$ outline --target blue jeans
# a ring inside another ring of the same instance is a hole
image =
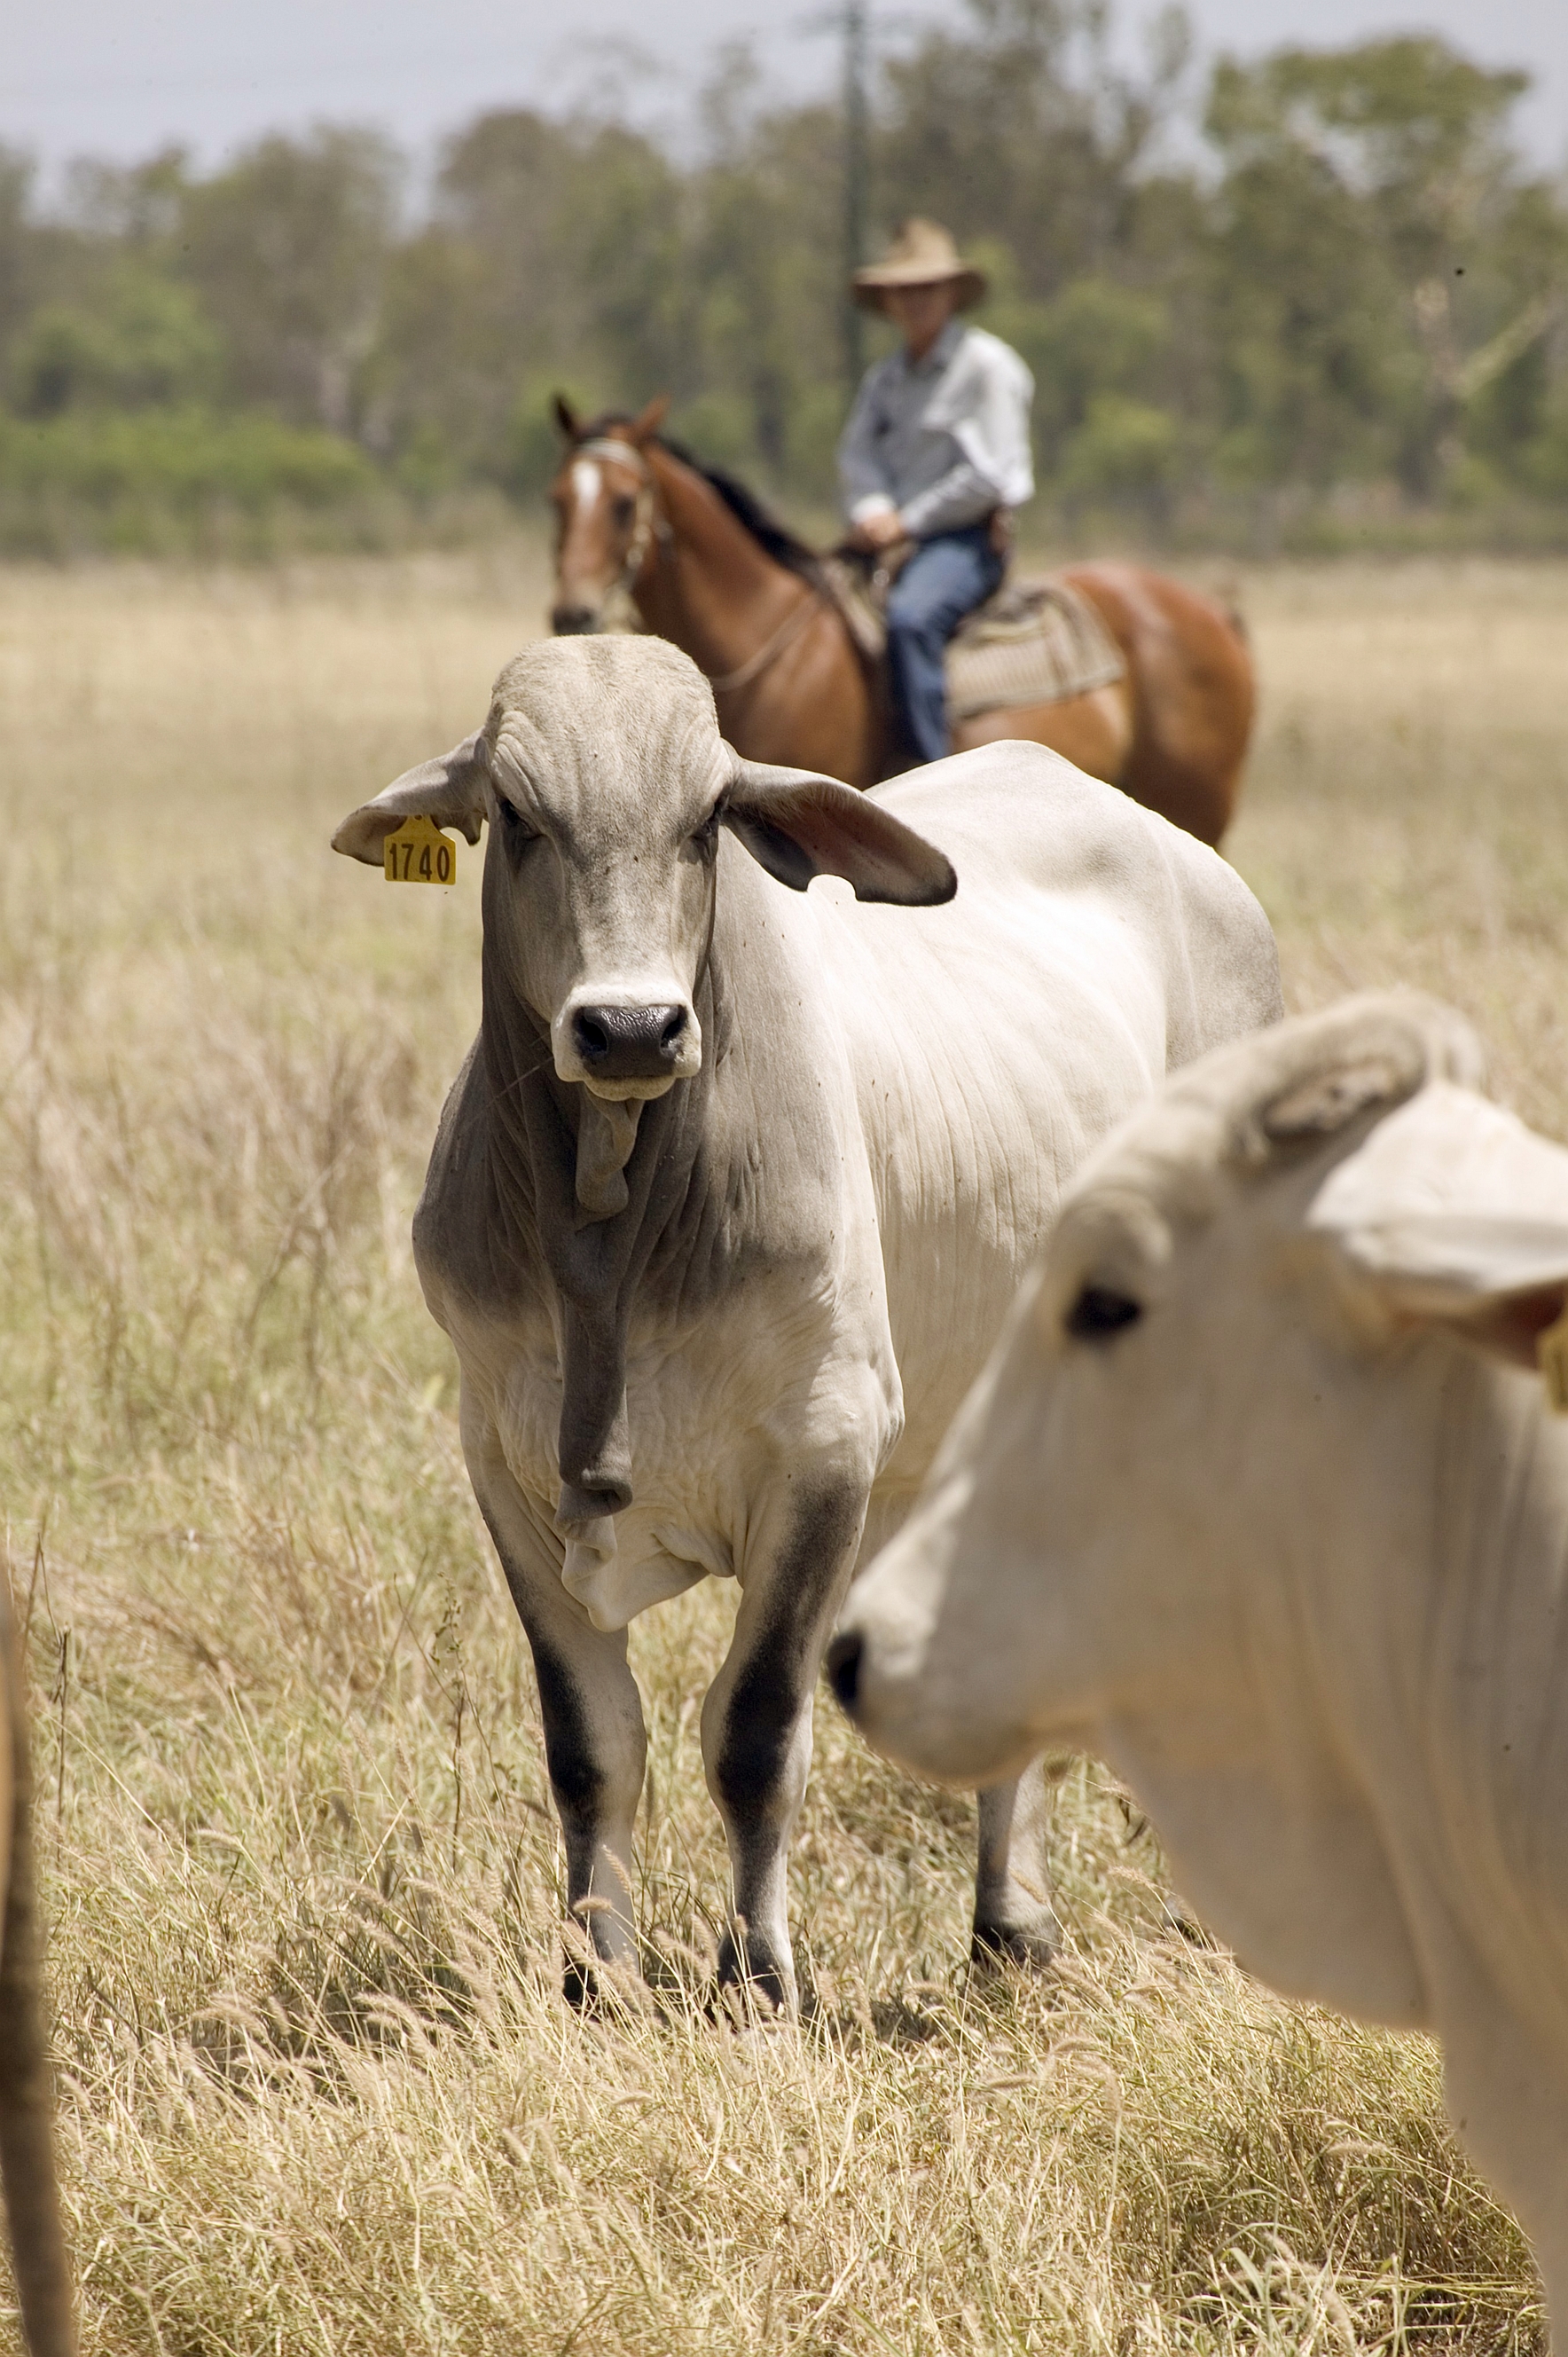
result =
[[[994,592],[1004,576],[1004,562],[991,548],[989,524],[942,533],[922,542],[899,575],[889,595],[886,612],[888,656],[896,714],[921,762],[941,759],[949,750],[944,669],[944,648],[963,619]]]

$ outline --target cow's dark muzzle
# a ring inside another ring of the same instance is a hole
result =
[[[575,635],[596,634],[602,626],[598,608],[577,603],[560,603],[553,608],[551,617],[553,632],[557,635]]]
[[[687,1010],[679,1006],[659,1005],[648,1006],[583,1006],[573,1017],[573,1041],[585,1071],[596,1080],[628,1081],[666,1079],[671,1075],[683,1043],[688,1023]]]

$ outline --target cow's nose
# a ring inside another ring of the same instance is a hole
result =
[[[551,618],[553,632],[557,635],[577,635],[596,633],[600,626],[599,611],[587,605],[561,603],[553,608]]]
[[[574,1041],[584,1068],[596,1080],[668,1079],[681,1051],[688,1020],[685,1007],[667,1004],[644,1006],[586,1006],[577,1009],[573,1018]]]
[[[864,1652],[864,1638],[858,1631],[845,1631],[832,1639],[825,1658],[829,1681],[838,1700],[848,1715],[854,1717],[858,1699],[861,1664]]]

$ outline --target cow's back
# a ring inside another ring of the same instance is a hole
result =
[[[926,767],[875,790],[875,797],[950,855],[961,882],[947,930],[958,940],[980,942],[983,909],[999,915],[1018,906],[1022,890],[1031,887],[1053,899],[1100,906],[1133,927],[1159,968],[1165,1009],[1167,1070],[1283,1014],[1277,954],[1269,923],[1252,893],[1222,856],[1120,791],[1037,744],[1004,741]]]
[[[993,1340],[1017,1285],[1051,1224],[1061,1191],[1090,1147],[1175,1066],[1280,1014],[1277,958],[1266,920],[1249,890],[1219,855],[1044,748],[1006,742],[953,758],[877,790],[877,796],[953,859],[960,890],[948,907],[918,911],[858,906],[839,888],[817,887],[827,969],[850,1039],[881,1222],[891,1328],[904,1389],[906,1429],[873,1507],[868,1548],[890,1532]]]

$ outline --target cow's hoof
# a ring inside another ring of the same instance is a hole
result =
[[[1213,1934],[1189,1912],[1180,1899],[1173,1893],[1166,1900],[1163,1912],[1164,1927],[1167,1935],[1178,1937],[1191,1946],[1210,1951],[1219,1945]]]
[[[993,1968],[1008,1964],[1027,1971],[1043,1973],[1050,1969],[1060,1943],[1060,1931],[1055,1916],[1044,1910],[1038,1915],[1004,1923],[975,1921],[972,1932],[971,1962],[979,1968]]]
[[[595,1964],[569,1957],[563,1973],[563,1993],[567,2004],[575,2010],[589,2016],[598,2015],[604,2011],[610,1994],[600,1970]]]
[[[717,1974],[721,2000],[739,2027],[791,2017],[796,2009],[793,1971],[780,1964],[768,1941],[733,1929],[726,1932],[720,1947]]]
[[[562,1989],[566,2003],[575,2010],[592,2016],[639,2009],[646,1996],[644,1979],[635,1960],[612,1961],[584,1954],[568,1948],[563,1972]]]

